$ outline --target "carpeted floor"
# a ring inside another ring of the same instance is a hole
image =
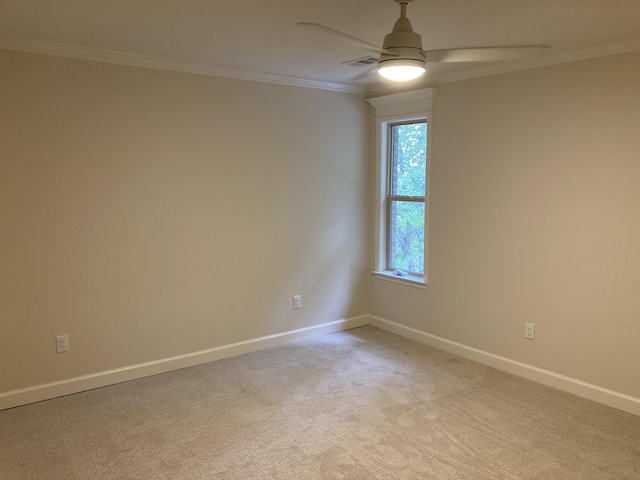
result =
[[[640,418],[617,410],[515,377],[371,327],[363,327],[165,374],[0,412],[0,478],[4,480],[39,479],[376,479],[561,479],[640,479]]]

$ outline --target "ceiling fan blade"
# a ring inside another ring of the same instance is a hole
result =
[[[512,47],[476,47],[453,49],[429,50],[424,52],[426,57],[427,62],[492,62],[516,60],[522,60],[539,56],[550,48],[549,46],[514,46]]]
[[[325,33],[340,37],[359,47],[377,54],[380,54],[384,52],[382,48],[366,41],[342,32],[320,24],[307,22],[300,22],[295,24],[302,27],[314,29]]]

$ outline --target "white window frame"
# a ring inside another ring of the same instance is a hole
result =
[[[375,241],[374,266],[373,275],[377,278],[384,280],[427,289],[428,281],[429,227],[430,195],[430,168],[432,163],[431,152],[433,125],[431,112],[434,94],[434,88],[428,88],[419,90],[373,98],[367,100],[376,110],[375,120],[377,129],[376,140],[375,226],[376,230]],[[424,234],[424,276],[411,275],[397,276],[387,269],[387,251],[388,208],[387,203],[389,183],[388,179],[389,169],[389,127],[393,124],[414,121],[427,121],[427,153]]]

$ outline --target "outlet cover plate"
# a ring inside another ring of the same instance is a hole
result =
[[[535,330],[534,324],[530,323],[525,323],[525,338],[531,340],[535,339],[534,338],[534,334]]]
[[[68,335],[59,335],[61,336],[56,336],[56,352],[59,353],[68,352],[69,350],[69,342]]]

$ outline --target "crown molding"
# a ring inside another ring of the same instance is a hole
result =
[[[313,80],[290,76],[250,72],[190,63],[168,58],[149,56],[102,49],[19,38],[0,37],[0,49],[77,59],[119,65],[171,71],[260,82],[302,87],[349,93],[365,94],[366,90],[365,86],[350,85],[346,84]]]
[[[605,56],[640,51],[640,41],[624,42],[573,51],[568,51],[519,62],[498,63],[469,70],[449,74],[431,75],[427,74],[424,78],[411,85],[407,85],[404,89],[428,88],[435,85],[519,71],[590,59]],[[404,87],[390,85],[386,83],[370,86],[367,92],[370,95],[380,95],[396,93]]]
[[[399,86],[390,86],[387,82],[366,86],[314,80],[290,76],[250,72],[216,67],[180,61],[173,59],[143,55],[21,38],[0,37],[0,49],[93,61],[111,64],[180,72],[252,81],[310,88],[340,92],[373,95],[382,95],[420,88],[427,88],[435,85],[489,76],[577,61],[604,56],[626,53],[640,50],[640,42],[636,41],[619,43],[572,51],[563,52],[520,62],[509,62],[489,65],[451,74],[427,75],[416,83]]]

